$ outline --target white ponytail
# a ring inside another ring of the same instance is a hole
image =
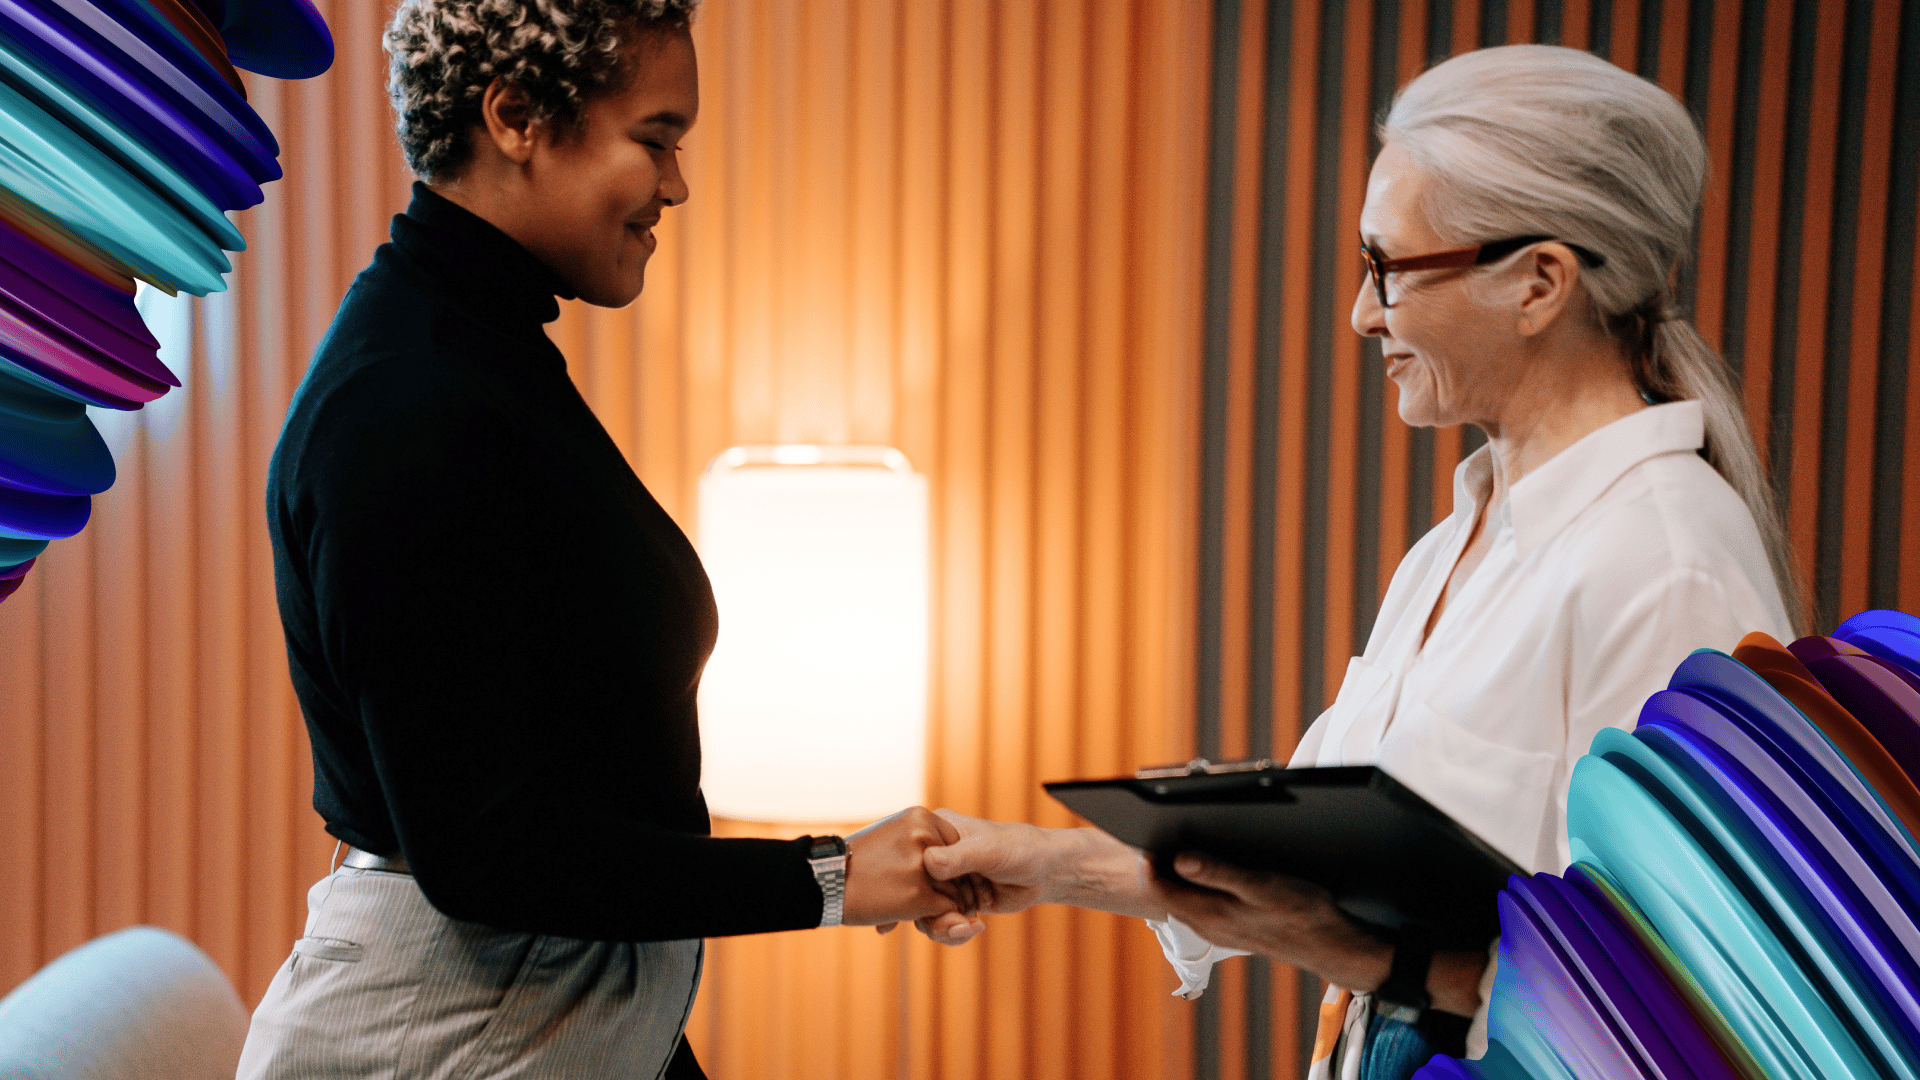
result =
[[[1626,349],[1639,390],[1652,401],[1699,400],[1705,412],[1704,456],[1744,499],[1758,528],[1795,635],[1806,632],[1805,604],[1775,493],[1761,464],[1730,369],[1675,306],[1671,283],[1690,252],[1708,167],[1705,145],[1687,110],[1668,92],[1591,54],[1557,46],[1512,45],[1463,54],[1434,67],[1402,88],[1381,127],[1380,137],[1406,150],[1430,180],[1424,209],[1430,225],[1443,240],[1462,245],[1524,235],[1545,235],[1598,252],[1606,262],[1580,276],[1603,325]]]

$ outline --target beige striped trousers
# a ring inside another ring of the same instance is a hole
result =
[[[409,875],[343,867],[312,886],[306,929],[256,1009],[238,1071],[238,1080],[529,1080],[609,1078],[659,1080],[680,1038],[699,980],[704,944],[698,940],[630,943],[598,942],[501,930],[451,919],[432,908]]]

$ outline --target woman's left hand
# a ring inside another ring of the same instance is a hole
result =
[[[1195,888],[1162,879],[1152,880],[1148,886],[1170,914],[1215,945],[1246,950],[1311,972],[1336,985],[1359,991],[1370,991],[1385,981],[1391,966],[1393,947],[1368,933],[1337,908],[1327,890],[1299,879],[1241,868],[1204,855],[1185,852],[1175,859],[1174,870]]]

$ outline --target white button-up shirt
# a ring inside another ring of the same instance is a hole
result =
[[[1457,587],[1424,643],[1422,632],[1492,492],[1491,448],[1483,447],[1456,468],[1454,512],[1414,546],[1395,571],[1363,656],[1352,658],[1334,703],[1313,722],[1291,758],[1292,767],[1377,764],[1530,872],[1560,872],[1571,862],[1564,818],[1572,767],[1602,727],[1633,728],[1644,699],[1664,687],[1676,666],[1697,647],[1728,650],[1755,629],[1790,641],[1790,625],[1755,522],[1739,494],[1696,452],[1703,446],[1703,410],[1697,401],[1682,401],[1643,409],[1592,432],[1516,482],[1487,523],[1493,538],[1482,563]],[[1214,961],[1237,953],[1213,947],[1179,923],[1153,924],[1182,978],[1181,996],[1198,996]]]

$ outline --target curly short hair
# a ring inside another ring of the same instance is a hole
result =
[[[586,103],[595,95],[623,83],[622,46],[631,34],[687,28],[698,0],[401,0],[384,37],[390,59],[388,91],[396,113],[396,132],[409,167],[425,180],[455,175],[471,156],[470,131],[482,123],[481,102],[486,89],[497,77],[510,81],[528,95],[531,118],[566,130],[577,124]]]

